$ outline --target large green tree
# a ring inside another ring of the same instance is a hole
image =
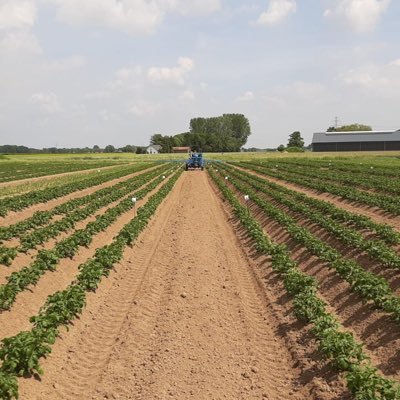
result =
[[[303,148],[304,146],[304,141],[302,137],[301,138],[301,133],[298,131],[296,131],[291,134],[290,134],[287,147],[292,147]]]
[[[190,131],[178,134],[174,136],[164,136],[160,134],[155,134],[151,137],[150,144],[157,144],[162,146],[162,152],[171,152],[173,146],[189,146],[194,150],[208,152],[231,152],[240,151],[246,142],[248,137],[251,133],[250,124],[247,118],[242,114],[224,114],[218,117],[204,118],[200,117],[191,119],[190,124]]]
[[[105,153],[111,153],[115,152],[115,147],[112,145],[107,145],[104,150]]]
[[[247,141],[248,137],[251,133],[250,123],[246,117],[242,114],[223,114],[222,116],[207,118],[193,118],[190,122],[190,133],[196,135],[203,135],[203,141],[206,140],[206,146],[209,146],[213,149],[210,151],[239,151]]]

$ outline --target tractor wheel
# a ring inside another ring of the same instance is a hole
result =
[[[185,170],[188,171],[188,165],[186,163],[185,168]]]

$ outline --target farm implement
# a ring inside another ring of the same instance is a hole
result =
[[[199,169],[204,170],[205,162],[202,153],[191,153],[188,160],[186,160],[185,166],[185,170],[194,170]]]

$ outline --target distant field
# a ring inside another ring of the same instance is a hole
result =
[[[76,163],[80,166],[95,168],[95,163],[106,165],[111,165],[129,162],[142,161],[165,160],[183,160],[187,158],[187,154],[159,154],[155,155],[143,154],[121,153],[101,153],[97,154],[53,154],[19,155],[0,155],[0,168],[4,161],[12,163],[15,162],[27,163],[32,162],[68,163],[71,167],[72,163]],[[393,152],[319,152],[315,153],[311,152],[299,153],[261,152],[220,153],[204,153],[205,158],[215,160],[245,160],[249,159],[288,158],[337,158],[342,159],[349,158],[379,160],[385,159],[388,160],[400,160],[400,150]]]
[[[2,156],[0,160],[0,182],[6,182],[39,177],[47,175],[53,175],[84,170],[111,166],[120,164],[122,162],[109,158],[99,159],[90,157],[80,158],[65,157],[61,158],[57,157],[43,156],[35,155],[37,156]]]
[[[102,153],[100,154],[67,154],[53,155],[49,154],[29,155],[0,155],[0,185],[3,189],[0,197],[29,190],[51,185],[59,178],[59,183],[66,183],[73,178],[71,174],[87,171],[93,169],[97,172],[97,168],[106,168],[133,163],[142,162],[184,161],[188,154],[163,154],[153,155],[143,154],[139,155],[127,153]],[[240,153],[204,153],[205,160],[224,161],[277,160],[303,159],[340,160],[350,160],[354,162],[393,167],[400,165],[400,152],[322,153],[314,153],[310,152],[300,153],[256,152],[244,152]],[[9,182],[14,185],[18,185],[18,180],[23,180],[25,185],[21,183],[21,187],[5,188]],[[43,178],[47,180],[51,178],[54,182],[37,182]],[[64,174],[70,175],[68,179]],[[26,184],[27,179],[31,180]]]

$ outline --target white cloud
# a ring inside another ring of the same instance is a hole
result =
[[[353,30],[359,33],[366,33],[374,30],[382,15],[389,7],[391,0],[337,0],[334,7],[326,9],[324,13],[324,17],[333,17],[342,20],[344,19]]]
[[[155,114],[157,110],[161,107],[157,104],[142,100],[137,102],[129,108],[129,112],[137,116],[144,116],[149,115],[151,116]]]
[[[102,110],[99,114],[102,121],[107,122],[115,122],[119,120],[119,117],[117,113],[111,112],[107,110]]]
[[[255,96],[253,92],[251,91],[246,91],[245,93],[237,98],[236,101],[242,102],[251,101],[255,99]]]
[[[257,21],[257,25],[268,26],[272,26],[278,24],[286,19],[291,13],[295,13],[297,8],[295,0],[270,0],[267,10],[260,15]]]
[[[110,90],[115,90],[121,88],[130,89],[140,87],[142,84],[140,79],[143,73],[142,67],[138,66],[134,66],[132,67],[124,67],[120,69],[115,73],[114,80],[110,82],[108,86]]]
[[[213,13],[220,10],[222,8],[221,1],[219,0],[166,0],[169,4],[171,11],[175,11],[183,15],[203,15]]]
[[[86,98],[90,100],[102,100],[108,98],[110,95],[110,91],[100,90],[98,91],[90,92],[85,95],[85,99]]]
[[[51,70],[58,71],[65,71],[78,69],[83,68],[86,64],[86,59],[84,56],[78,55],[72,55],[72,56],[60,59],[49,61],[45,66]]]
[[[147,34],[152,33],[157,25],[162,21],[164,14],[163,10],[156,1],[134,0],[48,0],[57,6],[57,15],[60,20],[72,24],[85,24],[119,30],[126,33],[133,34]]]
[[[42,51],[38,41],[35,35],[29,30],[35,25],[37,10],[36,5],[34,0],[0,0],[0,53],[5,53],[12,54],[17,53],[24,54],[41,53]]]
[[[36,93],[31,96],[30,102],[33,104],[37,105],[43,113],[50,114],[54,114],[58,113],[62,111],[62,109],[59,103],[58,98],[55,93]]]
[[[0,52],[15,53],[19,52],[24,53],[31,53],[38,54],[42,52],[40,45],[36,37],[28,31],[22,30],[21,31],[17,30],[18,31],[12,31],[6,32],[2,35],[0,35]]]
[[[394,60],[389,63],[390,66],[393,66],[400,67],[400,58],[395,60]]]
[[[86,116],[87,114],[87,108],[85,104],[75,104],[77,105],[73,105],[71,109],[71,117],[74,118],[81,118]]]
[[[400,65],[400,60],[396,60],[386,64],[372,64],[357,68],[347,70],[347,71],[339,75],[339,81],[348,86],[357,87],[372,96],[376,96],[377,95],[385,97],[398,96],[400,88],[400,69],[398,68]]]
[[[139,66],[136,66],[132,67],[124,67],[120,69],[116,72],[115,76],[117,80],[128,80],[132,78],[136,78],[142,74],[142,68]]]
[[[178,60],[178,67],[152,67],[148,69],[147,74],[150,81],[154,83],[160,82],[171,83],[179,85],[184,85],[185,81],[185,77],[194,67],[194,62],[191,58],[185,57],[180,57]]]
[[[83,0],[45,0],[57,6],[57,15],[59,19],[70,24],[89,25],[117,30],[133,35],[150,34],[154,32],[164,19],[167,13],[178,13],[182,15],[189,15],[208,14],[220,10],[221,6],[220,0],[150,0]]]
[[[288,93],[289,94],[291,93],[296,95],[299,99],[300,98],[307,100],[317,100],[321,97],[326,94],[326,88],[323,84],[316,82],[311,82],[297,81],[287,87]]]
[[[34,1],[6,0],[1,0],[0,5],[0,29],[21,29],[30,27],[34,25],[36,17],[36,7]]]
[[[186,90],[182,92],[180,96],[180,99],[186,101],[191,101],[195,100],[195,95],[193,91],[191,90]]]
[[[285,99],[277,96],[272,96],[267,95],[262,97],[262,99],[268,104],[275,107],[282,107],[286,106],[286,102]]]

